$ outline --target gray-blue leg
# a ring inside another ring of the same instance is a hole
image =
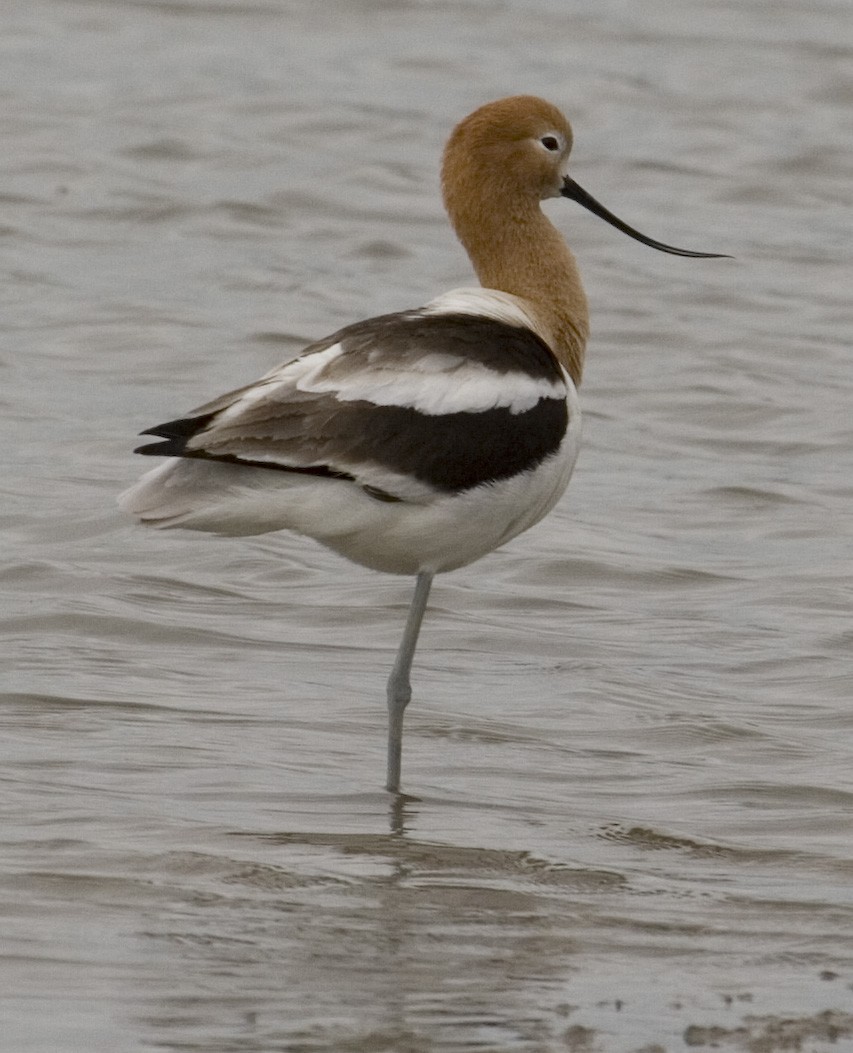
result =
[[[403,715],[411,696],[410,672],[420,629],[427,603],[433,576],[431,572],[420,572],[418,576],[403,635],[392,671],[387,684],[387,697],[389,716],[387,773],[386,789],[391,792],[399,792],[400,783]]]

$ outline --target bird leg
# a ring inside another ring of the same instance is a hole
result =
[[[410,672],[420,629],[427,603],[433,576],[432,572],[421,571],[417,576],[416,583],[403,634],[394,665],[387,683],[387,699],[389,715],[387,776],[386,789],[391,792],[399,793],[401,762],[403,715],[411,696]]]

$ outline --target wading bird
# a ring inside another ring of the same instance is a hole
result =
[[[565,173],[573,135],[565,116],[550,103],[532,96],[511,96],[483,106],[456,125],[444,151],[441,188],[449,217],[482,285],[452,290],[421,307],[359,321],[316,343],[254,383],[224,395],[182,417],[142,433],[158,437],[135,452],[169,458],[119,497],[121,506],[149,525],[238,536],[288,529],[309,536],[355,562],[383,572],[416,576],[414,596],[386,691],[389,714],[387,790],[399,792],[403,715],[411,696],[410,670],[433,576],[471,563],[535,524],[552,509],[567,486],[579,450],[581,417],[577,394],[588,332],[588,309],[576,262],[560,233],[541,210],[541,200],[562,197],[574,200],[624,233],[663,252],[692,257],[720,256],[674,248],[642,235],[609,212]]]

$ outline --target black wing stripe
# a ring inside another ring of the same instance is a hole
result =
[[[530,329],[483,316],[460,313],[436,313],[420,310],[375,317],[349,326],[317,345],[318,350],[340,342],[346,354],[331,367],[330,374],[346,375],[350,368],[357,370],[367,354],[392,364],[395,360],[405,362],[435,351],[448,351],[502,375],[517,372],[536,379],[549,379],[560,384],[563,378],[560,368],[548,344]]]
[[[180,420],[156,430],[160,435],[168,430],[170,438],[140,447],[137,452],[148,455],[199,458],[262,468],[338,478],[359,479],[359,465],[411,476],[441,492],[456,493],[533,469],[559,448],[568,426],[568,410],[564,399],[542,399],[526,413],[515,414],[503,407],[477,413],[426,415],[410,408],[356,403],[337,403],[330,395],[320,401],[336,403],[323,436],[313,436],[309,442],[264,440],[256,437],[217,443],[215,434],[206,445],[203,431],[209,422],[208,415]],[[198,441],[188,449],[187,442],[196,435]],[[317,461],[312,465],[299,465],[306,460]]]

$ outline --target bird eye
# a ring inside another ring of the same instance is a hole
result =
[[[548,150],[552,152],[557,152],[560,148],[560,143],[556,136],[552,135],[545,135],[540,140],[543,146]]]

